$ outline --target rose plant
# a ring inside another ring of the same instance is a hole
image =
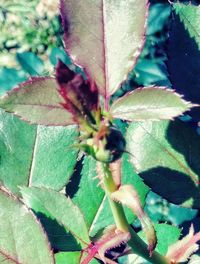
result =
[[[60,6],[66,50],[76,64],[81,66],[84,72],[79,74],[59,60],[55,70],[55,76],[43,77],[35,77],[21,84],[0,98],[1,116],[0,135],[1,139],[0,152],[1,157],[0,168],[0,262],[21,264],[80,263],[119,263],[121,256],[132,257],[134,263],[172,264],[186,262],[197,249],[200,233],[195,233],[192,224],[189,234],[179,240],[180,228],[166,224],[154,224],[143,209],[149,188],[171,202],[186,207],[199,208],[200,202],[199,173],[200,169],[199,138],[196,132],[188,123],[176,118],[194,107],[197,115],[199,101],[195,99],[192,104],[174,90],[167,87],[159,86],[139,87],[117,99],[113,95],[121,86],[135,65],[144,45],[149,5],[148,0],[123,0],[119,1],[107,0],[60,0]],[[183,47],[175,53],[177,46],[177,27],[182,26],[198,45],[199,39],[194,28],[197,19],[191,19],[199,12],[199,6],[173,4],[175,18],[169,43],[169,59],[168,66],[173,87],[181,86],[179,71],[176,64],[185,54]],[[136,218],[141,223],[141,232],[137,233],[131,225]],[[120,246],[122,248],[111,258],[112,249]],[[190,263],[197,263],[199,259],[196,255],[191,258]],[[188,78],[187,71],[181,78]],[[136,257],[142,257],[139,263]],[[192,97],[193,92],[188,94]]]

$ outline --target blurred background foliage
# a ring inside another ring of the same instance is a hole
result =
[[[18,84],[31,76],[52,75],[58,58],[76,70],[80,71],[79,67],[74,66],[64,50],[62,39],[62,27],[60,26],[61,20],[59,15],[58,0],[1,0],[0,11],[0,92],[1,95]],[[113,96],[113,99],[122,95],[126,92],[140,86],[154,85],[171,86],[168,76],[166,65],[167,57],[166,52],[166,48],[169,32],[171,13],[171,6],[168,1],[151,0],[150,10],[148,23],[146,43],[143,51],[134,70],[130,73],[127,81],[123,84],[121,89]],[[200,221],[199,214],[196,210],[181,208],[167,202],[151,191],[147,198],[146,209],[152,220],[162,222],[168,222],[175,225],[188,225],[191,220],[199,226]],[[191,1],[196,5],[199,1]],[[178,1],[181,2],[190,2],[188,1]],[[136,228],[138,223],[135,223]]]

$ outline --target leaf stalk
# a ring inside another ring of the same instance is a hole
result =
[[[171,261],[157,252],[155,250],[152,255],[151,257],[149,254],[148,247],[146,243],[141,239],[128,223],[122,205],[112,200],[110,196],[114,192],[118,190],[118,186],[115,183],[112,176],[112,173],[109,167],[109,164],[103,163],[105,164],[102,163],[104,175],[103,180],[106,195],[108,196],[110,206],[117,229],[118,229],[124,232],[130,232],[131,236],[131,238],[128,242],[129,245],[134,253],[142,257],[151,263],[156,264],[169,264],[172,262]]]

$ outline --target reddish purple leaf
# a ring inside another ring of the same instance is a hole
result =
[[[98,106],[98,91],[96,85],[92,84],[88,81],[83,79],[83,78],[80,74],[76,74],[72,71],[61,61],[59,61],[56,70],[56,77],[59,87],[58,89],[65,102],[61,104],[67,109],[71,113],[72,113],[75,121],[78,122],[79,119],[84,118],[89,115],[92,110],[97,110]]]
[[[5,95],[0,98],[0,107],[20,117],[24,120],[29,122],[33,124],[52,125],[56,126],[73,124],[74,122],[71,114],[62,107],[61,103],[65,103],[63,99],[59,94],[57,90],[57,84],[55,78],[46,77],[41,78],[34,78],[27,81],[21,84],[16,88],[12,90]]]
[[[128,73],[134,66],[143,46],[145,38],[146,20],[148,8],[148,0],[122,0],[118,1],[114,0],[86,0],[82,1],[78,0],[61,0],[61,12],[64,29],[64,39],[66,48],[74,61],[85,69],[88,75],[97,85],[101,94],[108,98],[117,90],[120,85],[126,78]]]

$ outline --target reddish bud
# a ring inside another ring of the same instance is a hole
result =
[[[96,86],[94,83],[92,84],[88,81],[83,79],[82,75],[76,74],[72,71],[61,61],[59,61],[56,68],[56,77],[59,87],[59,92],[66,102],[63,105],[67,110],[73,114],[74,118],[78,123],[79,118],[84,118],[91,117],[91,111],[97,110],[98,106],[98,91]]]

